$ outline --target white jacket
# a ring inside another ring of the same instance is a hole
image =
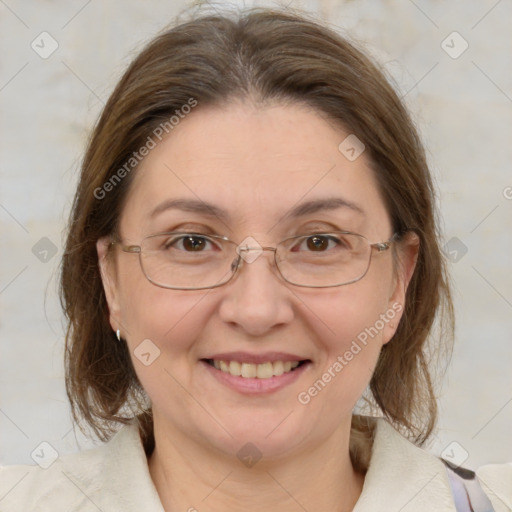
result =
[[[0,512],[99,512],[165,512],[149,473],[146,456],[135,423],[123,427],[109,442],[97,447],[74,454],[59,457],[46,470],[38,466],[19,465],[0,468]],[[353,512],[456,512],[446,468],[439,458],[417,447],[403,437],[384,419],[379,418],[370,463],[361,495]],[[482,466],[476,473],[496,512],[512,511],[512,463],[506,464]],[[196,503],[190,505],[200,511],[201,496]]]

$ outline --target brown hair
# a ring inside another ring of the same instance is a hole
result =
[[[424,444],[435,426],[438,409],[429,365],[433,356],[448,358],[453,338],[453,310],[444,258],[440,249],[434,189],[421,142],[408,114],[382,70],[350,42],[303,13],[258,8],[237,14],[202,14],[159,35],[135,58],[111,95],[89,141],[72,210],[61,272],[61,301],[69,322],[65,348],[66,387],[74,419],[79,425],[85,421],[102,440],[108,440],[120,424],[138,417],[145,449],[149,455],[154,445],[151,410],[145,406],[145,395],[133,367],[126,345],[118,342],[112,330],[98,265],[96,240],[115,232],[133,172],[114,182],[115,175],[147,141],[149,135],[192,98],[201,106],[221,106],[240,98],[260,102],[276,101],[307,104],[357,136],[365,145],[396,233],[414,229],[420,240],[417,265],[407,291],[404,314],[392,341],[383,347],[371,382],[369,404],[373,414],[383,415],[418,445]],[[360,441],[370,435],[370,423],[363,416],[353,415],[351,453],[354,464],[363,469],[369,456]],[[106,191],[107,181],[113,185],[98,199],[98,190]]]

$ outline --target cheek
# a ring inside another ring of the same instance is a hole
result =
[[[317,333],[325,357],[319,362],[312,376],[310,389],[305,391],[312,400],[321,393],[323,397],[315,405],[325,414],[341,415],[350,411],[364,391],[370,380],[381,350],[384,335],[389,324],[396,315],[396,311],[388,305],[388,288],[370,279],[364,280],[336,289],[316,297],[314,311],[316,315],[310,314],[312,331]],[[327,409],[334,403],[339,405],[331,414]]]
[[[327,358],[324,371],[334,372],[343,376],[343,380],[347,379],[350,384],[359,387],[359,382],[365,388],[365,381],[370,378],[382,346],[384,331],[387,323],[380,319],[385,317],[385,311],[379,303],[370,303],[366,300],[362,307],[358,306],[357,301],[352,300],[345,308],[341,309],[337,317],[332,314],[331,324],[335,333],[326,340]]]
[[[315,311],[317,319],[315,329],[326,335],[325,342],[331,357],[341,355],[352,346],[353,342],[357,342],[363,349],[371,345],[380,349],[383,334],[395,314],[394,310],[390,312],[389,296],[390,280],[383,279],[381,273],[379,279],[373,279],[369,272],[362,280],[342,287],[325,290],[315,298]]]
[[[134,367],[140,382],[154,404],[172,404],[176,407],[187,408],[193,405],[184,389],[189,389],[192,376],[191,370],[198,361],[197,343],[209,315],[205,303],[204,293],[198,291],[187,293],[182,291],[161,289],[148,283],[151,288],[141,285],[137,295],[131,298],[125,305],[125,321],[131,331],[127,341]]]
[[[197,291],[189,292],[159,288],[148,283],[149,286],[142,285],[132,297],[125,303],[123,311],[124,320],[129,327],[129,331],[132,336],[131,345],[139,339],[149,338],[164,350],[176,354],[192,344],[208,316],[204,303],[205,293]]]
[[[123,270],[120,300],[120,313],[123,330],[135,368],[144,387],[147,380],[154,377],[158,369],[181,373],[179,368],[185,368],[193,359],[194,342],[199,336],[210,313],[206,307],[208,290],[200,291],[183,291],[160,288],[150,283],[136,265],[127,265]],[[148,359],[154,362],[146,366]],[[150,355],[141,357],[141,353]]]

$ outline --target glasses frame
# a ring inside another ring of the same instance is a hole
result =
[[[397,241],[400,237],[399,233],[395,232],[387,241],[372,243],[363,235],[348,231],[327,231],[315,233],[299,235],[288,237],[280,241],[276,246],[242,247],[238,244],[225,236],[200,233],[189,231],[172,231],[157,233],[144,237],[139,244],[125,245],[121,239],[115,239],[111,241],[110,246],[118,245],[124,253],[139,254],[139,263],[142,271],[147,280],[154,285],[164,289],[185,290],[199,290],[216,288],[224,285],[232,280],[242,266],[243,257],[241,253],[246,253],[253,250],[264,251],[272,251],[274,254],[274,264],[281,278],[286,282],[295,286],[310,288],[326,288],[342,286],[354,283],[362,279],[367,273],[371,265],[373,250],[380,254],[390,249],[392,243]],[[221,240],[232,244],[237,247],[238,258],[233,261],[231,265],[231,276],[226,280],[210,286],[196,287],[192,288],[188,287],[178,287],[163,285],[152,280],[147,274],[142,261],[142,245],[146,239],[164,235],[190,235]],[[277,260],[277,252],[278,246],[289,240],[302,238],[306,238],[318,235],[323,236],[336,234],[355,235],[366,241],[371,248],[370,255],[367,267],[365,271],[360,277],[345,283],[329,285],[310,285],[298,284],[287,279],[283,275],[279,267]]]

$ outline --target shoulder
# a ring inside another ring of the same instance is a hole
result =
[[[512,462],[505,464],[491,464],[482,466],[476,470],[476,475],[483,489],[493,504],[496,511],[508,511],[512,510]]]
[[[0,467],[0,510],[4,512],[57,511],[72,510],[76,512],[121,510],[128,511],[145,508],[141,504],[141,500],[146,500],[146,504],[155,505],[145,510],[160,510],[158,498],[150,477],[146,459],[136,424],[132,423],[123,427],[109,442],[88,450],[59,457],[47,467],[21,465]]]
[[[386,419],[378,418],[376,425],[370,461],[362,493],[354,512],[362,512],[368,510],[380,510],[384,502],[387,510],[400,510],[404,512],[456,511],[452,486],[447,468],[439,457],[415,445],[400,433]],[[496,512],[512,510],[512,464],[483,466],[476,472],[479,482],[489,498]]]
[[[82,510],[79,506],[79,496],[74,491],[73,487],[77,488],[76,479],[78,473],[82,481],[85,476],[89,481],[93,480],[104,458],[108,456],[108,447],[106,445],[97,448],[74,454],[65,455],[52,462],[48,467],[21,465],[0,467],[0,510],[7,512],[19,512],[27,510],[38,510],[42,507],[51,506],[58,507],[63,502],[67,502],[71,510]]]
[[[84,495],[79,489],[83,489],[87,494],[95,490],[101,470],[112,456],[112,441],[91,449],[76,453],[61,456],[46,466],[28,465],[5,466],[0,468],[0,511],[5,512],[16,512],[38,510],[49,510],[52,506],[58,511],[60,506],[65,504],[71,510],[88,510],[83,508],[83,501]]]

